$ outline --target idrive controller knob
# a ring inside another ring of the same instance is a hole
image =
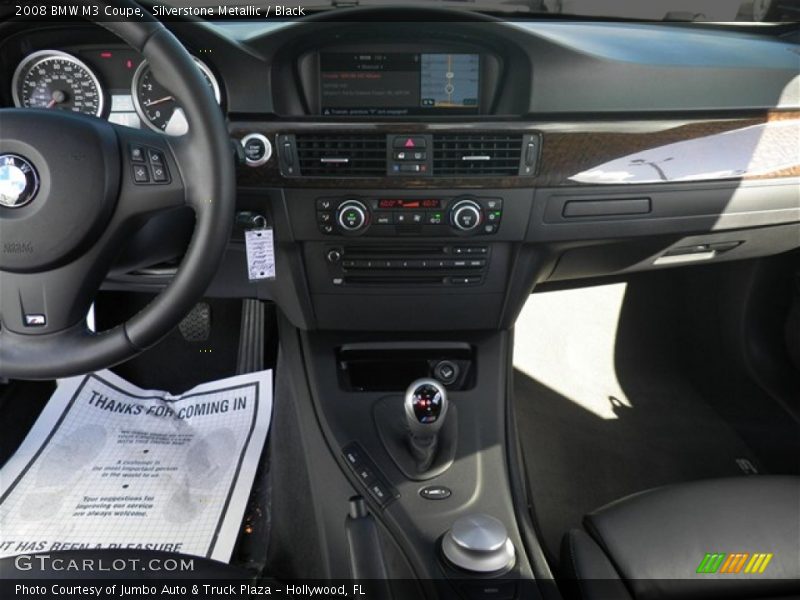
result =
[[[477,573],[491,573],[501,571],[512,567],[515,561],[515,549],[504,525],[500,520],[485,514],[473,514],[457,520],[445,535],[442,541],[442,551],[446,559],[453,565],[464,570]]]

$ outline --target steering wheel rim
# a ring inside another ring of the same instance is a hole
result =
[[[106,224],[96,240],[74,248],[64,257],[34,257],[39,244],[31,244],[31,257],[0,256],[0,376],[23,379],[49,379],[87,373],[123,362],[156,343],[180,322],[208,287],[221,263],[233,223],[235,208],[235,173],[225,120],[189,53],[160,22],[146,13],[144,19],[115,22],[97,22],[144,56],[157,79],[168,82],[171,91],[182,107],[190,126],[188,135],[173,139],[153,132],[125,128],[89,117],[26,109],[1,109],[4,125],[0,135],[0,156],[26,152],[28,161],[39,170],[42,180],[39,202],[14,213],[12,208],[0,206],[0,233],[8,239],[22,235],[27,223],[50,211],[70,219],[63,206],[71,200],[58,196],[57,183],[68,187],[78,183],[66,181],[57,164],[50,164],[43,149],[49,143],[26,133],[34,120],[38,128],[86,138],[86,156],[103,156],[107,199],[91,218]],[[190,206],[196,214],[195,230],[183,259],[171,283],[135,316],[111,329],[97,333],[88,330],[84,317],[109,267],[134,228],[154,212]],[[133,179],[132,147],[159,152],[170,178],[164,185],[138,185]],[[137,7],[131,0],[100,0],[96,4]],[[61,307],[59,300],[67,301],[65,287],[70,290],[69,307]],[[32,313],[42,325],[31,326]],[[29,310],[51,311],[40,315]],[[116,182],[117,198],[111,197]],[[113,135],[116,150],[109,143]],[[64,236],[65,244],[74,244]]]

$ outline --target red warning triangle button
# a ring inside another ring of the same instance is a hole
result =
[[[394,148],[417,149],[423,149],[427,146],[427,142],[425,136],[417,136],[397,135],[392,138],[392,145]]]

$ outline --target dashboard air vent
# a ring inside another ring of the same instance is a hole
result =
[[[435,134],[433,138],[433,172],[435,176],[515,176],[520,174],[522,142],[522,135],[492,134]]]
[[[386,136],[381,134],[332,134],[328,135],[306,134],[297,134],[295,140],[301,175],[306,177],[323,176],[351,177],[368,176],[386,176]]]

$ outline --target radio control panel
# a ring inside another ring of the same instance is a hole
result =
[[[339,245],[326,244],[323,252],[329,280],[336,287],[357,285],[410,286],[416,289],[433,286],[476,286],[482,284],[492,259],[491,245],[472,242],[451,242],[453,243],[379,244],[346,243]]]
[[[453,197],[441,197],[405,198],[393,196],[381,197],[322,197],[316,199],[316,215],[319,232],[328,235],[359,235],[388,237],[397,236],[452,236],[493,235],[500,229],[503,211],[503,198],[462,195]]]

